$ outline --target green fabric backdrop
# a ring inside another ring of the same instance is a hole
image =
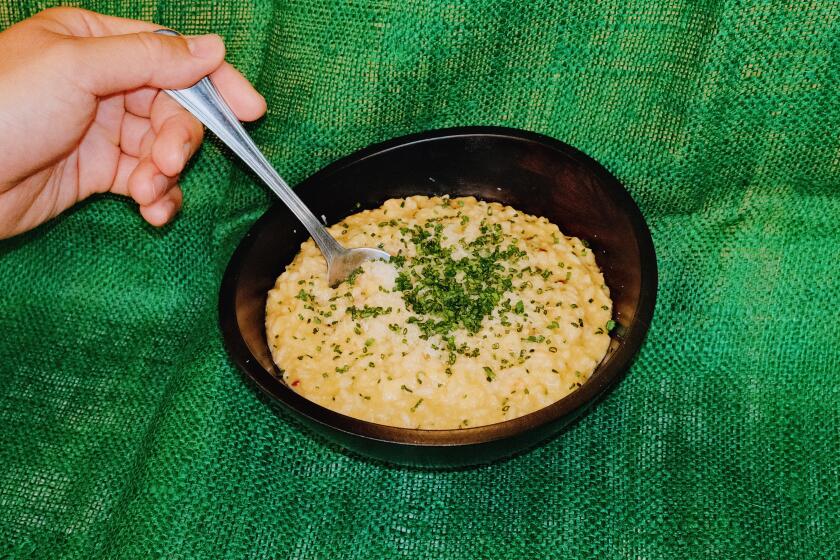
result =
[[[226,38],[230,59],[269,99],[269,115],[250,130],[292,183],[346,153],[396,135],[451,125],[496,124],[535,130],[569,142],[601,161],[627,185],[650,223],[660,263],[660,293],[654,323],[636,364],[610,397],[560,437],[522,457],[480,469],[431,473],[376,464],[323,445],[273,409],[246,385],[224,352],[217,324],[216,298],[222,272],[241,235],[271,202],[267,193],[210,141],[184,177],[185,207],[175,224],[158,231],[144,224],[131,204],[115,197],[93,199],[32,233],[0,244],[0,558],[580,558],[839,558],[840,520],[840,329],[836,310],[840,287],[840,4],[829,0],[753,1],[714,0],[400,1],[121,2],[109,0],[84,4],[101,12],[152,20],[188,33],[216,31]],[[0,26],[4,27],[47,6],[49,2],[6,0],[0,6]]]

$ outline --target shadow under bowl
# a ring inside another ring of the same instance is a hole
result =
[[[563,233],[588,241],[611,293],[615,325],[606,357],[579,389],[551,405],[523,416],[496,424],[453,430],[420,430],[387,426],[356,419],[330,410],[303,398],[286,385],[272,360],[265,333],[265,309],[267,294],[308,236],[293,214],[278,202],[249,229],[230,260],[221,285],[219,308],[221,329],[228,352],[248,378],[315,432],[350,450],[387,462],[425,467],[455,467],[481,464],[516,454],[550,438],[599,399],[620,380],[640,348],[652,320],[657,288],[657,266],[650,232],[636,204],[618,180],[593,159],[562,142],[536,133],[497,127],[462,127],[414,134],[365,148],[329,165],[302,182],[295,190],[314,214],[334,223],[359,210],[377,208],[388,199],[419,195],[474,196],[481,200],[498,202],[557,223]]]

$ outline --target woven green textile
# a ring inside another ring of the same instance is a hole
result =
[[[660,290],[654,323],[637,362],[610,397],[557,439],[518,458],[477,469],[433,473],[378,464],[322,444],[248,387],[224,351],[216,317],[217,292],[227,260],[246,229],[271,204],[268,194],[211,140],[182,179],[186,198],[182,216],[161,231],[144,224],[132,204],[116,197],[95,198],[25,236],[0,243],[0,558],[585,558],[840,558],[840,279],[840,4],[831,0],[574,0],[484,1],[318,0],[154,2],[85,2],[96,11],[156,21],[186,33],[217,32],[226,38],[229,57],[268,97],[269,113],[251,132],[291,183],[357,148],[406,133],[453,125],[492,124],[530,129],[567,141],[598,159],[625,183],[650,223],[660,264]],[[46,7],[48,2],[1,0],[1,28]]]

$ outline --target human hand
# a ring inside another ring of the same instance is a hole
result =
[[[177,183],[180,172],[202,142],[203,128],[198,121],[160,90],[186,88],[210,73],[218,89],[240,120],[252,121],[265,114],[265,100],[236,69],[224,62],[224,44],[219,36],[174,37],[151,33],[161,27],[150,23],[106,16],[74,8],[53,8],[0,32],[0,240],[31,229],[95,193],[110,192],[131,197],[139,204],[141,216],[156,227],[169,222],[181,207],[182,193]]]

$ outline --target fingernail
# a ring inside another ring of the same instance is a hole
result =
[[[209,58],[217,55],[221,41],[221,38],[215,34],[205,34],[207,35],[191,36],[186,37],[188,47],[192,55],[201,58]]]
[[[168,178],[162,174],[156,174],[152,180],[154,188],[154,200],[164,193],[168,184]]]
[[[173,217],[175,212],[175,204],[171,201],[166,201],[162,206],[161,210],[161,214],[163,218],[164,223],[168,223]]]
[[[182,147],[183,155],[183,160],[185,164],[188,160],[190,156],[191,149],[191,145],[189,142],[185,142]]]

